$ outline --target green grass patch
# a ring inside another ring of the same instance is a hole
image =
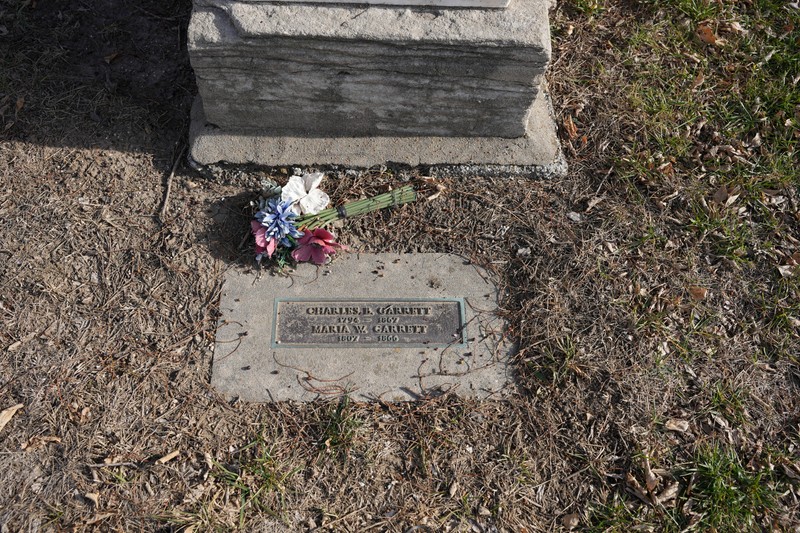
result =
[[[693,480],[691,495],[694,502],[693,511],[701,516],[699,523],[706,529],[721,531],[760,531],[761,527],[757,519],[770,511],[775,503],[776,493],[772,485],[771,474],[765,470],[753,470],[746,467],[733,449],[719,445],[711,445],[698,450],[695,457],[695,465],[692,470]]]
[[[291,484],[294,477],[302,469],[279,458],[279,452],[263,433],[255,440],[237,452],[236,463],[227,465],[216,461],[213,462],[212,476],[219,482],[231,489],[238,498],[239,515],[238,520],[240,529],[246,528],[248,516],[263,514],[289,523],[284,515],[286,495],[293,490]]]
[[[769,300],[763,302],[763,306],[767,315],[765,318],[770,329],[780,333],[792,335],[795,331],[796,325],[800,320],[800,278],[796,276],[789,278],[781,278],[777,280],[775,288],[769,296]]]
[[[725,417],[729,422],[743,424],[747,422],[746,409],[747,391],[740,387],[735,387],[725,381],[719,381],[713,387],[709,404],[710,409],[717,412]]]
[[[690,189],[697,187],[709,171],[720,175],[723,181],[752,194],[742,198],[736,208],[758,199],[758,191],[800,185],[800,171],[797,164],[800,133],[800,11],[787,8],[784,2],[723,3],[703,0],[668,0],[649,4],[652,14],[642,16],[643,22],[631,30],[621,55],[631,75],[627,92],[631,108],[638,110],[641,128],[635,152],[621,161],[620,175],[636,177],[659,195],[663,182],[672,182],[662,188],[676,186],[672,176]],[[701,213],[694,209],[692,224],[705,233],[716,233],[714,254],[737,260],[745,253],[749,237],[747,225],[736,222],[736,217],[716,217]],[[709,27],[720,41],[715,47],[705,43],[695,35],[699,25]],[[663,162],[672,162],[667,173],[663,172]]]
[[[590,521],[587,531],[593,533],[627,533],[634,527],[646,526],[641,517],[635,504],[633,505],[625,499],[615,494],[610,502],[601,505],[597,505],[590,508]]]
[[[669,0],[664,2],[660,2],[660,4],[670,5],[676,8],[683,14],[694,22],[698,22],[716,17],[720,12],[720,8],[721,4],[713,1],[703,0]]]
[[[780,481],[775,473],[754,460],[753,465],[744,463],[736,450],[725,444],[713,443],[700,446],[693,453],[686,465],[674,469],[671,476],[681,487],[677,500],[668,504],[647,505],[624,491],[614,494],[605,504],[590,506],[588,532],[625,532],[634,530],[672,532],[676,533],[689,530],[698,531],[736,532],[761,531],[770,524],[770,514],[778,498],[777,486]]]
[[[578,353],[577,347],[571,337],[564,337],[544,345],[540,356],[526,362],[526,365],[536,379],[541,382],[553,386],[558,386],[566,380],[572,372],[576,372],[575,359]]]
[[[573,8],[578,12],[588,17],[596,15],[606,8],[605,0],[571,0],[570,5]]]
[[[724,208],[712,208],[696,200],[692,202],[693,210],[693,215],[689,222],[689,227],[697,233],[701,241],[706,240],[711,243],[711,250],[714,255],[726,258],[736,262],[743,262],[748,260],[748,255],[751,248],[752,234],[751,229],[746,220],[741,219],[733,212]]]
[[[345,457],[354,444],[358,430],[362,425],[362,421],[357,418],[352,411],[351,399],[345,395],[340,400],[331,404],[320,421],[320,437],[318,441],[319,448],[339,457]]]

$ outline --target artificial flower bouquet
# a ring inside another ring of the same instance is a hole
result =
[[[257,205],[258,209],[251,223],[251,231],[255,238],[256,260],[260,263],[264,257],[274,260],[281,268],[292,261],[299,262],[309,261],[319,265],[329,262],[332,256],[345,247],[335,241],[335,235],[324,227],[335,221],[415,201],[418,197],[414,187],[410,185],[370,198],[356,201],[334,208],[328,208],[330,197],[318,187],[324,178],[324,173],[316,172],[290,178],[287,184],[281,188],[272,184],[265,189]]]

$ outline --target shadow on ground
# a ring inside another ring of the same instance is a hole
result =
[[[186,49],[186,32],[191,6],[190,0],[127,2],[123,0],[94,0],[63,2],[20,2],[1,0],[0,5],[0,25],[7,33],[0,32],[0,103],[5,112],[0,120],[1,139],[35,143],[53,147],[114,149],[131,152],[148,152],[165,159],[186,136],[189,110],[195,89]]]

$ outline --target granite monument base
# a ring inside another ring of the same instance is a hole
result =
[[[564,168],[552,113],[544,89],[544,75],[551,56],[547,0],[515,0],[502,9],[279,3],[248,0],[195,0],[188,36],[189,53],[200,95],[193,114],[190,154],[197,163],[253,163],[265,165],[339,165],[364,168],[386,163],[417,165],[470,165],[541,166],[558,175]]]

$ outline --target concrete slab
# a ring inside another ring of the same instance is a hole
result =
[[[207,165],[222,162],[241,164],[248,163],[270,166],[294,166],[339,165],[351,168],[366,168],[385,163],[407,164],[411,166],[428,165],[514,166],[527,168],[538,167],[542,176],[560,176],[567,171],[557,137],[555,124],[549,102],[544,92],[540,92],[529,112],[525,136],[519,138],[422,136],[313,137],[244,133],[220,129],[206,122],[201,101],[195,102],[190,133],[190,155],[198,164]]]
[[[355,400],[399,401],[414,400],[452,390],[465,397],[500,398],[509,391],[511,377],[508,362],[511,346],[503,338],[504,323],[497,315],[497,290],[485,273],[458,256],[438,254],[346,254],[324,268],[302,263],[291,277],[264,275],[258,278],[255,272],[228,271],[223,288],[212,372],[212,385],[226,396],[254,402],[294,400],[307,401],[349,393]]]

